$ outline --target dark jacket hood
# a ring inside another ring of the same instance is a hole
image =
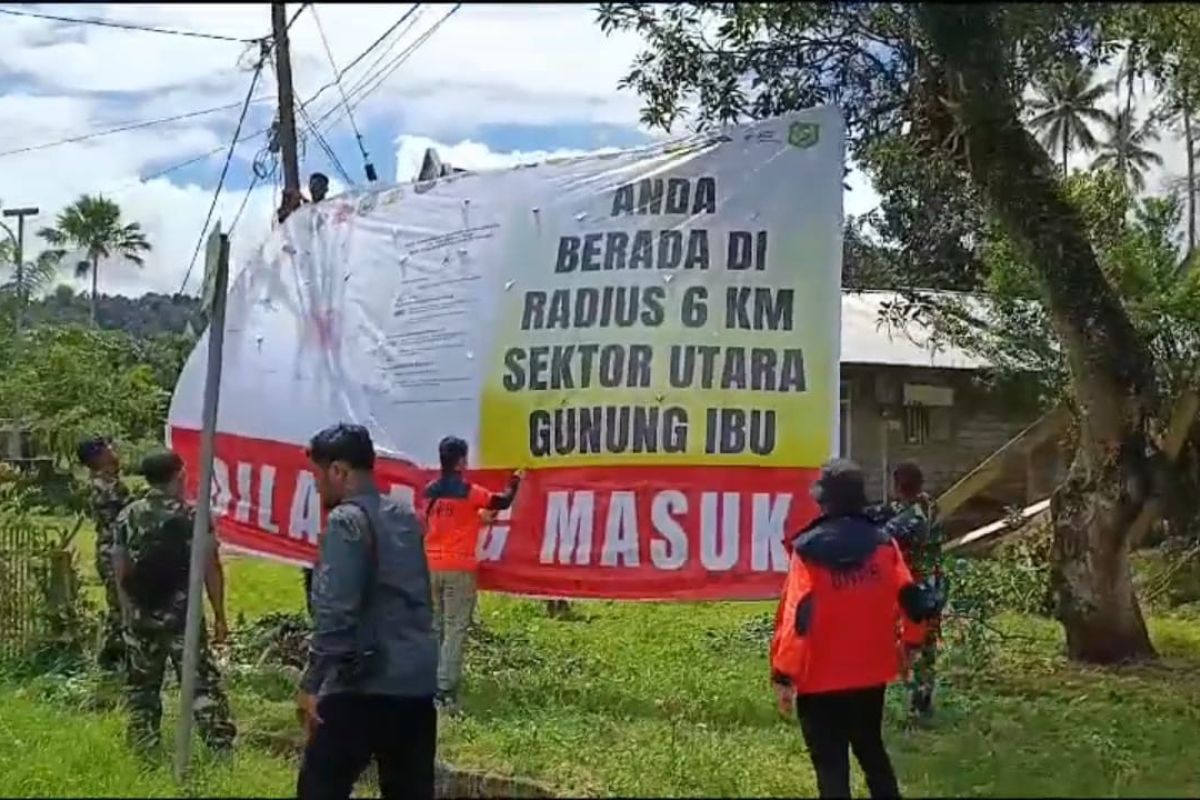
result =
[[[442,498],[461,498],[466,496],[469,488],[467,481],[460,473],[449,473],[441,475],[428,483],[424,490],[425,497],[431,500]]]
[[[838,571],[855,569],[864,565],[880,546],[887,543],[887,538],[877,524],[865,514],[819,517],[802,530],[793,545],[796,553],[803,559],[828,569]]]

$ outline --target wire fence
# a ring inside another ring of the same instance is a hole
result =
[[[20,517],[0,516],[0,659],[18,658],[28,652],[40,635],[44,634],[44,622],[41,616],[43,588],[47,584],[52,541],[45,530]]]

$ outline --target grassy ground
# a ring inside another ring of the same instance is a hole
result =
[[[467,714],[442,727],[440,756],[459,766],[534,778],[567,794],[646,796],[775,796],[812,794],[813,780],[798,732],[776,715],[766,683],[765,642],[770,610],[765,604],[577,604],[580,620],[549,621],[539,603],[491,596],[483,600],[480,631],[468,662]],[[1104,672],[1069,666],[1061,659],[1058,627],[1041,621],[1013,618],[998,623],[1009,637],[992,659],[948,668],[938,723],[932,731],[905,732],[891,722],[887,731],[902,786],[909,795],[1200,796],[1200,764],[1186,750],[1200,728],[1200,622],[1156,617],[1152,631],[1165,658],[1157,666]],[[38,701],[35,687],[0,690],[0,795],[159,795],[174,791],[165,771],[141,773],[123,750],[118,712],[71,713],[64,704]],[[209,795],[281,795],[291,791],[294,769],[283,756],[294,737],[290,684],[267,675],[230,671],[233,704],[247,743],[232,768],[202,764],[193,791]],[[229,559],[230,611],[252,618],[268,611],[302,609],[299,570],[256,561]]]

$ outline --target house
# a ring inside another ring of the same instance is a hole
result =
[[[990,365],[980,357],[943,343],[934,346],[929,328],[912,322],[900,330],[880,324],[882,306],[897,296],[890,292],[845,292],[842,305],[840,453],[860,463],[867,475],[870,498],[882,500],[889,484],[891,468],[903,460],[914,460],[925,472],[927,491],[936,498],[955,486],[958,495],[945,519],[953,534],[1002,518],[1011,508],[1025,506],[1045,498],[1060,479],[1065,463],[1059,443],[1061,427],[1038,422],[1047,417],[1044,410],[989,386],[983,379]],[[959,492],[969,477],[972,486]]]

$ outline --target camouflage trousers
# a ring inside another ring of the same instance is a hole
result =
[[[178,681],[183,659],[183,634],[181,625],[171,630],[148,628],[135,628],[127,633],[128,675],[129,737],[132,747],[144,751],[156,749],[161,742],[162,692],[166,666],[169,659]],[[236,735],[236,728],[232,721],[228,700],[220,684],[220,676],[206,640],[202,633],[197,666],[196,690],[193,705],[194,718],[201,737],[210,748],[216,751],[229,751]]]
[[[932,701],[936,683],[936,663],[940,633],[939,621],[934,621],[929,627],[922,645],[911,652],[910,671],[907,683],[910,699],[910,713],[916,716],[928,716],[932,711]]]
[[[105,607],[102,613],[101,638],[97,656],[98,666],[105,671],[115,672],[124,665],[126,648],[124,641],[121,610],[110,546],[98,544],[96,552],[95,566],[105,590]]]

